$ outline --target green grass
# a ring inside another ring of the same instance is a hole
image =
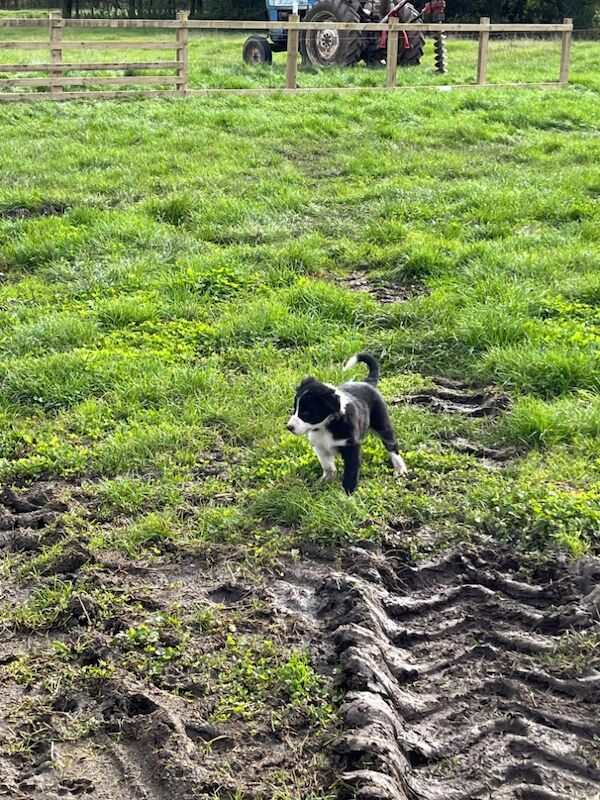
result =
[[[115,505],[125,509],[130,522],[112,537],[130,554],[169,534],[148,533],[135,516],[162,507],[162,525],[176,525],[178,541],[217,544],[265,527],[286,531],[274,551],[307,537],[323,541],[381,532],[394,516],[436,523],[449,536],[486,525],[518,540],[530,528],[548,544],[556,537],[575,536],[577,550],[591,545],[596,528],[599,354],[597,95],[582,88],[541,93],[519,91],[381,96],[228,99],[3,108],[0,120],[3,130],[0,248],[2,319],[1,469],[5,480],[97,476],[96,493],[127,492]],[[346,501],[337,486],[313,489],[317,466],[306,442],[288,437],[282,429],[296,382],[306,372],[339,381],[341,363],[358,348],[370,348],[383,357],[384,393],[391,395],[418,389],[430,375],[439,374],[502,385],[514,399],[511,409],[495,423],[472,423],[411,409],[394,409],[394,418],[413,473],[407,482],[396,484],[376,443],[367,450],[362,487],[356,498]],[[329,276],[359,269],[401,284],[420,282],[430,290],[402,304],[385,306],[330,282]],[[443,442],[454,434],[534,449],[506,470],[491,474],[470,457],[450,455]],[[573,466],[588,457],[591,510],[535,514],[536,502],[555,490],[578,493],[584,483]],[[498,516],[494,498],[525,491],[514,525]],[[225,449],[221,473],[203,478],[197,464],[216,442]],[[190,521],[179,524],[175,516],[191,485],[201,498]],[[549,479],[541,465],[555,460],[558,447],[563,461],[562,472]],[[234,510],[220,506],[220,496],[235,497]]]
[[[127,675],[165,688],[196,684],[211,719],[220,725],[242,725],[248,734],[275,729],[297,743],[332,741],[337,723],[333,678],[321,676],[300,642],[258,603],[233,611],[201,602],[183,608],[152,605],[153,592],[119,572],[116,585],[107,582],[115,559],[141,562],[153,577],[190,554],[260,584],[283,556],[298,558],[304,546],[328,548],[389,536],[418,559],[460,540],[508,541],[534,556],[561,548],[571,557],[600,550],[600,413],[599,102],[594,71],[581,67],[574,88],[542,92],[518,90],[260,97],[0,106],[0,481],[66,480],[69,512],[43,533],[39,552],[3,556],[0,576],[14,602],[2,610],[3,626],[17,638],[81,625],[104,637],[109,655],[81,668],[81,645],[56,644],[57,658],[32,651],[4,667],[0,680],[37,688],[48,707],[65,687],[103,695],[107,683]],[[498,386],[512,398],[510,408],[492,420],[475,420],[400,403],[391,410],[410,475],[398,482],[378,441],[366,440],[361,488],[348,499],[338,483],[317,487],[318,465],[308,443],[285,432],[295,387],[306,373],[339,382],[345,360],[358,349],[370,349],[382,360],[382,391],[388,399],[428,389],[437,375]],[[214,47],[212,73],[193,66],[194,85],[277,83],[282,72],[254,73],[238,64],[240,39],[208,37],[191,48]],[[421,289],[406,302],[386,305],[334,282],[356,270],[375,280]],[[272,778],[281,798],[320,797],[326,760],[315,752],[306,771]],[[450,447],[457,436],[484,446],[511,446],[518,454],[504,469],[495,469]],[[76,576],[51,574],[72,542],[83,542],[91,555]],[[303,81],[373,81],[382,74],[360,70],[303,76]],[[26,757],[39,743],[26,725],[3,749]],[[452,80],[467,80],[473,46],[466,42]],[[540,70],[554,71],[544,43],[533,46]],[[577,58],[594,59],[593,45],[576,45]],[[421,83],[428,65],[401,78]],[[90,734],[76,719],[72,739]],[[14,713],[28,719],[38,714],[26,705]]]
[[[36,9],[17,10],[19,9],[0,9],[0,18],[4,17],[12,19],[17,18],[28,18],[30,19],[43,18],[47,19],[51,9],[34,8]]]

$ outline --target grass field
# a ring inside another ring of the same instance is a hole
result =
[[[0,106],[0,475],[4,484],[39,487],[62,503],[26,543],[5,540],[1,582],[5,635],[18,656],[0,668],[12,705],[10,730],[0,741],[8,771],[37,758],[50,731],[62,756],[98,732],[98,719],[84,711],[66,715],[57,730],[50,713],[65,692],[106,693],[106,685],[155,686],[174,699],[196,696],[205,719],[232,731],[248,752],[267,730],[276,733],[294,756],[245,787],[201,796],[325,798],[333,779],[328,755],[338,724],[334,677],[320,674],[312,643],[255,599],[239,606],[207,599],[206,586],[232,579],[267,587],[280,575],[282,561],[299,562],[307,551],[338,554],[355,540],[392,541],[417,561],[460,541],[510,543],[536,560],[560,547],[570,558],[598,552],[600,523],[600,161],[597,44],[576,44],[573,88],[543,92],[518,90],[235,98]],[[392,406],[392,415],[410,475],[396,481],[377,440],[366,443],[360,491],[348,499],[338,485],[317,486],[318,465],[306,442],[285,432],[295,386],[305,373],[339,382],[342,362],[362,348],[381,358],[385,398],[409,398]],[[282,66],[256,76],[238,64],[240,38],[206,37],[191,47],[193,85],[281,84]],[[439,376],[508,397],[506,410],[485,419],[446,413],[410,402],[410,396],[432,391]],[[545,42],[524,50],[529,79],[552,79],[558,67]],[[305,82],[381,81],[381,73],[360,70],[303,76]],[[473,42],[450,48],[456,82],[472,76]],[[227,787],[245,764],[216,754],[213,766]],[[408,82],[434,79],[428,65],[401,75]],[[493,79],[517,77],[507,59]],[[510,455],[500,465],[492,456],[500,447]],[[402,301],[379,302],[384,288]],[[101,655],[86,662],[90,646]]]

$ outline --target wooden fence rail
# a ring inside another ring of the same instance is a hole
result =
[[[51,12],[48,19],[18,19],[0,18],[0,27],[46,27],[49,32],[48,41],[0,41],[0,49],[49,50],[49,63],[0,64],[0,71],[12,75],[35,72],[47,73],[48,77],[13,77],[0,79],[0,101],[121,97],[141,94],[147,97],[201,95],[217,92],[240,94],[257,94],[277,92],[307,92],[322,91],[335,92],[364,91],[367,87],[298,88],[297,82],[299,33],[309,30],[387,31],[386,77],[384,87],[369,87],[369,91],[396,88],[399,33],[403,31],[421,31],[425,33],[477,33],[479,38],[476,86],[496,87],[487,81],[487,71],[490,36],[496,34],[560,34],[562,39],[560,73],[558,81],[541,84],[502,84],[508,86],[564,86],[568,84],[573,25],[572,18],[553,25],[492,24],[489,18],[482,18],[478,24],[403,24],[393,21],[385,23],[300,22],[298,15],[291,15],[289,20],[275,23],[266,21],[189,20],[187,12],[178,12],[176,20],[80,19],[64,19],[59,12]],[[246,89],[189,89],[188,55],[190,30],[268,30],[274,27],[288,31],[285,87]],[[174,40],[72,40],[63,37],[64,28],[148,29],[174,31]],[[65,62],[64,50],[89,50],[168,50],[174,52],[176,59],[130,62],[108,61]],[[91,89],[80,91],[65,91],[71,86],[121,86],[144,88],[106,91]],[[94,76],[69,76],[68,72],[116,72],[125,74]],[[161,70],[170,74],[127,75],[130,71],[147,72]],[[20,91],[22,89],[48,89],[44,92]],[[436,85],[411,88],[441,88]],[[451,88],[466,88],[468,84]]]
[[[24,20],[0,19],[0,27],[24,27],[23,23],[33,27],[45,27],[49,29],[49,41],[0,41],[0,49],[31,50],[49,50],[49,63],[14,64],[0,64],[0,72],[16,75],[24,73],[47,73],[48,77],[12,77],[0,79],[0,101],[95,98],[108,98],[140,94],[153,97],[186,94],[188,85],[188,12],[178,12],[176,20],[162,21],[148,21],[142,26],[128,23],[141,21],[117,20],[76,20],[64,19],[60,12],[51,12],[48,20],[42,19]],[[176,32],[173,41],[157,40],[73,40],[62,37],[66,27],[101,27],[112,28],[134,27],[167,28]],[[163,60],[129,61],[65,61],[63,52],[71,50],[147,50],[172,51],[176,56]],[[94,88],[83,91],[65,91],[70,87],[108,87],[126,86],[129,90],[98,91]],[[121,73],[112,75],[69,75],[73,72]],[[146,74],[126,74],[134,71]],[[20,91],[45,89],[50,91]],[[162,74],[150,74],[152,70]]]

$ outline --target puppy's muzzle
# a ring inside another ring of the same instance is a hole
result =
[[[301,435],[307,432],[310,426],[295,414],[288,419],[286,426],[287,430],[296,435]]]

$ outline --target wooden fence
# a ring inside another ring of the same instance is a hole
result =
[[[300,22],[297,15],[284,22],[211,20],[189,20],[187,12],[178,12],[176,20],[82,19],[64,19],[59,12],[51,12],[48,19],[16,19],[0,18],[0,27],[49,27],[49,41],[0,41],[0,49],[35,50],[49,50],[49,63],[13,64],[0,64],[0,72],[18,75],[34,72],[49,74],[42,78],[17,77],[0,79],[0,101],[92,98],[114,98],[135,94],[149,97],[164,96],[184,96],[222,92],[238,94],[254,94],[278,92],[341,92],[396,88],[399,33],[403,31],[421,31],[425,33],[478,34],[479,43],[475,86],[528,86],[543,87],[564,86],[568,84],[573,24],[572,19],[565,19],[562,24],[531,25],[519,24],[492,24],[488,17],[475,24],[400,24],[393,21],[389,23]],[[225,89],[191,89],[189,85],[188,62],[189,30],[194,29],[205,30],[266,31],[274,27],[287,30],[288,36],[285,88]],[[297,81],[299,36],[301,31],[332,29],[347,31],[387,31],[387,62],[385,85],[381,87],[298,88]],[[560,73],[557,81],[546,83],[492,84],[487,82],[488,59],[490,36],[496,34],[514,34],[529,35],[543,33],[561,34],[562,43]],[[95,49],[173,51],[175,60],[123,62],[91,61],[82,62],[64,61],[64,50],[90,50]],[[63,38],[63,28],[95,28],[160,29],[174,32],[174,40],[101,40],[97,39],[77,40]],[[120,73],[108,76],[75,76],[68,73],[93,71]],[[128,75],[124,73],[134,70],[140,72],[161,70],[172,74]],[[118,85],[139,88],[105,91],[94,88]],[[66,91],[71,86],[95,87],[82,91]],[[42,92],[20,91],[25,88],[49,90]],[[467,88],[474,84],[455,85],[451,88]],[[411,88],[441,88],[431,85]]]

